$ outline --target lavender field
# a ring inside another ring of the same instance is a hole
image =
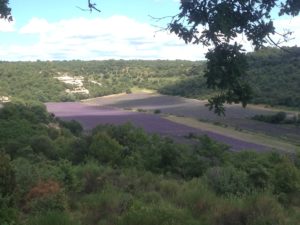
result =
[[[226,117],[221,117],[208,110],[209,109],[204,105],[208,102],[199,100],[165,95],[144,93],[134,93],[136,94],[120,95],[109,97],[102,97],[84,101],[89,104],[103,106],[108,106],[126,109],[139,109],[151,111],[158,110],[163,114],[167,115],[169,114],[181,117],[187,117],[194,118],[201,121],[212,123],[224,126],[228,126],[238,130],[243,130],[261,134],[288,141],[300,146],[300,128],[293,125],[279,124],[270,124],[250,119],[255,115],[262,114],[275,114],[275,109],[266,108],[250,105],[244,108],[239,105],[226,105]],[[292,116],[300,112],[289,112],[290,116]]]
[[[236,150],[237,151],[245,149],[251,149],[261,151],[270,150],[270,147],[255,143],[249,142],[219,134],[214,132],[201,129],[197,129],[170,121],[158,115],[146,113],[135,112],[110,106],[107,104],[92,104],[76,102],[66,102],[64,103],[47,103],[46,105],[49,112],[53,113],[58,117],[64,120],[76,120],[81,123],[85,130],[90,130],[100,124],[111,124],[120,125],[129,122],[141,128],[150,133],[157,133],[164,136],[167,136],[179,141],[186,141],[184,137],[190,133],[193,133],[201,135],[205,134],[214,139],[230,146],[232,150]],[[104,99],[107,101],[108,97]]]

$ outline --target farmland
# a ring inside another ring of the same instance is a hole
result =
[[[78,121],[83,125],[86,130],[90,130],[98,124],[114,124],[118,125],[130,122],[137,126],[142,128],[151,133],[158,133],[164,136],[168,136],[181,141],[190,133],[201,135],[205,134],[216,140],[229,145],[234,150],[251,149],[261,151],[275,149],[289,152],[297,149],[298,140],[297,138],[300,134],[300,129],[295,126],[269,124],[249,119],[256,114],[273,114],[274,110],[253,106],[246,108],[236,105],[227,105],[226,117],[220,117],[209,111],[205,105],[205,101],[162,95],[155,93],[138,92],[131,94],[123,94],[101,97],[82,101],[82,103],[47,103],[48,110],[57,116],[67,120],[73,119]],[[285,134],[284,138],[281,134]],[[154,113],[155,111],[160,113]]]

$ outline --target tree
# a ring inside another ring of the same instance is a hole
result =
[[[217,114],[224,114],[224,103],[237,103],[241,102],[245,107],[251,98],[251,89],[249,85],[246,81],[246,75],[247,63],[243,46],[234,42],[238,35],[244,35],[252,44],[256,50],[260,49],[268,43],[278,46],[284,41],[288,41],[288,36],[291,32],[280,34],[282,39],[276,42],[270,36],[277,33],[273,23],[274,18],[272,16],[275,9],[279,10],[278,16],[288,15],[293,17],[298,15],[300,10],[300,0],[190,0],[181,0],[180,7],[180,11],[177,15],[173,16],[167,28],[170,32],[175,33],[178,37],[183,39],[186,43],[201,44],[205,46],[211,47],[206,55],[207,61],[207,68],[205,74],[208,87],[217,90],[217,93],[209,102],[210,109],[214,109]]]
[[[7,5],[9,5],[9,0],[0,0],[0,19],[5,19],[9,21],[12,21],[11,8]]]
[[[207,61],[207,66],[205,74],[207,82],[207,86],[215,90],[217,94],[209,100],[209,107],[219,114],[224,114],[224,103],[241,103],[245,107],[250,100],[252,95],[251,89],[246,80],[247,63],[245,53],[243,46],[234,42],[238,35],[243,35],[248,39],[257,50],[263,47],[268,43],[279,46],[282,41],[287,41],[291,31],[284,34],[277,33],[273,23],[275,10],[279,11],[278,16],[288,15],[293,17],[298,15],[300,11],[300,0],[181,0],[180,7],[180,11],[177,15],[173,16],[167,28],[170,32],[175,33],[178,37],[183,39],[186,43],[201,44],[205,46],[211,47],[206,55]],[[8,6],[10,0],[0,0],[0,18],[12,21],[11,10]],[[94,11],[101,12],[93,1],[87,0],[87,6],[89,11]],[[282,38],[276,42],[270,36],[274,34],[280,34]]]

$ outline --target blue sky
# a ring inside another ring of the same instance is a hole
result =
[[[164,32],[158,32],[157,26],[164,26],[170,20],[166,19],[158,23],[149,17],[149,15],[156,17],[170,16],[178,13],[179,4],[179,0],[94,0],[98,7],[103,12],[99,13],[95,12],[92,13],[80,10],[77,6],[83,8],[87,8],[87,0],[53,0],[49,1],[31,0],[9,0],[14,20],[11,24],[4,21],[0,21],[0,60],[16,61],[21,60],[65,60],[80,59],[84,60],[103,59],[179,59],[197,60],[203,59],[204,55],[207,50],[201,46],[186,45],[174,35]],[[295,37],[300,37],[299,18],[292,20],[286,20],[276,21],[279,27],[291,27],[295,32]],[[294,45],[299,42],[298,38],[289,44]],[[247,49],[251,50],[250,45],[246,43]]]

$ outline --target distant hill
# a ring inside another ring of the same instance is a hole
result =
[[[53,101],[72,101],[80,99],[95,97],[124,92],[130,92],[130,88],[137,87],[157,90],[163,94],[176,95],[193,98],[205,99],[209,97],[213,92],[207,89],[205,80],[203,77],[203,72],[205,68],[205,61],[194,62],[181,60],[172,61],[166,60],[106,60],[104,61],[68,61],[40,62],[0,62],[0,96],[10,96],[14,99],[22,99],[46,102]],[[300,48],[296,47],[282,49],[268,48],[252,53],[248,53],[249,65],[249,81],[253,87],[254,93],[253,103],[262,103],[272,105],[280,105],[292,107],[300,107]],[[68,78],[67,82],[57,78]]]
[[[190,75],[190,71],[195,65],[202,64],[201,62],[193,62],[181,60],[172,61],[164,60],[156,60],[152,61],[136,60],[124,61],[126,60],[107,60],[105,61],[82,61],[26,62],[0,62],[0,96],[10,96],[14,99],[22,99],[46,102],[53,101],[72,101],[87,98],[101,96],[123,92],[130,92],[131,87],[136,87],[152,89],[159,89],[166,85],[186,78]]]
[[[260,103],[272,105],[281,105],[291,107],[300,107],[300,48],[296,47],[291,48],[284,48],[284,50],[280,50],[275,48],[268,48],[255,52],[247,54],[249,65],[249,80],[254,92],[252,103]],[[206,98],[213,92],[206,88],[205,80],[201,74],[204,68],[203,66],[198,68],[198,74],[195,73],[187,79],[163,87],[160,92],[165,94],[178,95],[187,97]]]
[[[286,48],[282,50],[272,48],[266,48],[257,52],[248,54],[250,68],[249,73],[251,74],[250,81],[254,90],[255,95],[253,101],[255,103],[263,103],[271,105],[282,105],[292,107],[300,107],[300,48],[296,47]]]

